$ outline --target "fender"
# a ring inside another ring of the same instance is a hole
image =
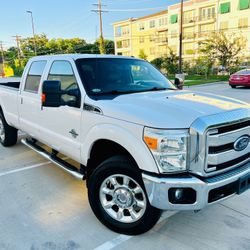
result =
[[[136,162],[139,168],[146,171],[155,173],[159,173],[157,166],[149,150],[146,145],[143,141],[141,136],[141,140],[133,134],[128,130],[116,125],[108,124],[98,124],[91,129],[86,136],[84,141],[81,147],[82,157],[82,161],[85,166],[89,158],[90,158],[90,154],[93,146],[95,142],[101,139],[104,139],[112,141],[122,146],[129,152]],[[143,128],[138,126],[137,130],[139,130],[136,134],[143,134]],[[87,144],[90,147],[86,147]]]

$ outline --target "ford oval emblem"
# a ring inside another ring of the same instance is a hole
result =
[[[248,145],[250,141],[250,137],[248,136],[243,136],[239,138],[234,142],[234,149],[237,151],[242,151],[247,148]]]

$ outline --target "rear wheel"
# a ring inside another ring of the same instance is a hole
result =
[[[0,142],[3,146],[8,147],[15,145],[17,141],[17,129],[8,125],[1,111],[0,113]]]
[[[232,88],[236,88],[236,85],[230,85]]]
[[[112,157],[101,164],[91,175],[89,181],[88,192],[90,204],[93,211],[99,220],[107,227],[116,232],[131,235],[135,235],[143,233],[152,228],[159,219],[161,212],[160,210],[151,206],[147,198],[146,192],[143,184],[140,172],[135,164],[125,157]]]

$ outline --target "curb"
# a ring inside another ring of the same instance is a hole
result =
[[[228,81],[222,81],[218,82],[214,82],[202,84],[193,85],[189,86],[188,85],[184,85],[184,89],[185,88],[200,87],[213,85],[218,84],[228,84]]]

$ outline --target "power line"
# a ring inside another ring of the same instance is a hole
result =
[[[114,12],[134,12],[143,11],[158,10],[167,10],[166,6],[161,6],[159,7],[149,8],[133,9],[106,9],[103,11]]]

